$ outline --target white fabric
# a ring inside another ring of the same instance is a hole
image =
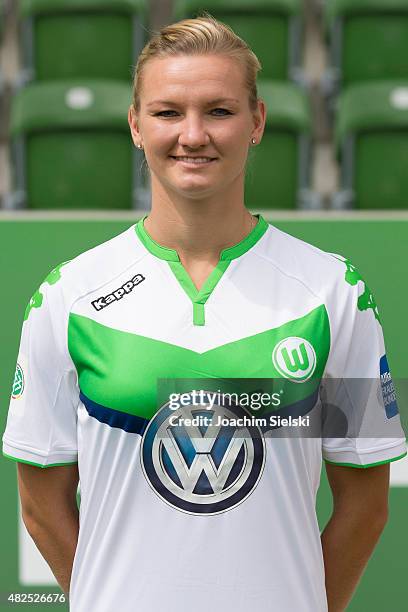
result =
[[[80,529],[71,582],[70,605],[71,612],[135,612],[215,612],[255,610],[259,612],[323,612],[327,610],[322,553],[315,507],[322,457],[332,461],[366,465],[396,458],[407,450],[398,415],[390,419],[390,435],[383,439],[313,438],[281,438],[265,435],[266,460],[261,479],[245,501],[225,512],[201,517],[175,509],[156,495],[142,473],[140,458],[141,436],[103,423],[91,416],[79,398],[78,376],[68,348],[67,328],[70,313],[88,317],[108,327],[162,341],[200,353],[279,326],[304,316],[324,304],[330,324],[330,350],[324,373],[326,379],[379,378],[379,358],[385,353],[381,327],[370,309],[361,312],[356,305],[363,283],[352,286],[344,281],[345,267],[343,261],[271,227],[247,253],[232,261],[205,305],[206,325],[196,327],[192,322],[192,305],[167,263],[151,254],[138,239],[133,226],[115,238],[83,254],[61,268],[61,279],[54,284],[45,283],[39,288],[44,297],[42,306],[32,309],[23,329],[18,360],[25,377],[22,396],[11,400],[3,444],[4,454],[43,466],[78,461],[81,486]],[[117,304],[95,311],[91,301],[114,290],[139,272],[147,279]],[[379,400],[373,398],[372,411],[384,416]],[[335,400],[348,395],[342,388]]]

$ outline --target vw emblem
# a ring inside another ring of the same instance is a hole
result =
[[[244,501],[254,490],[263,472],[266,451],[264,438],[261,430],[255,425],[241,426],[234,425],[234,421],[250,414],[241,407],[236,405],[221,406],[216,404],[209,410],[204,406],[191,403],[172,410],[167,403],[162,406],[149,423],[142,438],[140,455],[143,473],[153,490],[161,499],[174,508],[187,513],[197,515],[214,515],[230,510]]]

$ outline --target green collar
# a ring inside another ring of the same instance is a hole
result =
[[[253,246],[254,246],[263,235],[268,227],[268,224],[262,216],[257,214],[258,222],[248,235],[238,243],[221,251],[219,261],[230,261],[244,254]],[[144,222],[147,217],[146,215],[138,221],[135,227],[137,235],[146,248],[154,255],[159,258],[169,261],[180,262],[179,256],[176,250],[168,247],[162,246],[149,235],[144,226]]]
[[[268,224],[261,215],[256,215],[258,222],[252,230],[242,241],[231,247],[221,250],[220,257],[218,263],[203,284],[199,291],[188,274],[180,260],[176,250],[161,245],[152,239],[144,227],[144,221],[147,215],[138,221],[135,227],[137,235],[147,250],[155,256],[159,258],[167,261],[173,273],[181,286],[192,302],[193,314],[193,325],[205,325],[205,305],[210,296],[232,260],[239,257],[245,253],[258,242],[268,228]]]

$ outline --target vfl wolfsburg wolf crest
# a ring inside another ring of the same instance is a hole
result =
[[[272,360],[275,367],[280,375],[295,382],[304,382],[312,376],[316,367],[316,353],[311,343],[304,339],[299,337],[289,337],[280,341],[275,347],[272,354]]]
[[[261,432],[257,426],[237,427],[228,423],[249,414],[237,406],[223,406],[215,405],[211,410],[195,405],[182,406],[174,411],[166,403],[150,422],[143,436],[141,450],[141,463],[144,474],[148,482],[158,496],[171,506],[186,513],[198,515],[212,515],[227,511],[242,503],[251,493],[261,477],[265,460],[265,443]],[[205,426],[182,425],[187,420],[198,416],[207,417]]]

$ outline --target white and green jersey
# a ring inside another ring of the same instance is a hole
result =
[[[366,284],[348,260],[324,252],[272,227],[260,215],[256,226],[242,242],[221,252],[219,263],[199,291],[195,287],[174,250],[157,244],[146,232],[142,220],[114,238],[57,267],[46,278],[27,306],[3,447],[5,456],[44,467],[78,462],[81,494],[79,539],[72,572],[70,603],[72,612],[183,612],[232,611],[322,612],[327,610],[322,553],[315,506],[322,460],[361,467],[395,460],[407,452],[388,369],[378,311]],[[263,389],[276,379],[275,400],[252,422],[256,407],[218,402],[195,404],[191,393],[179,406],[159,400],[159,388],[172,389],[172,380],[204,380],[201,391],[224,379],[231,388],[236,380]],[[289,435],[291,417],[307,432],[306,416],[337,411],[347,420],[342,433]],[[381,425],[381,436],[366,429],[366,435],[350,435],[348,425],[365,404],[363,421]],[[353,398],[349,381],[354,379],[368,382]],[[380,381],[382,393],[371,392],[371,381]],[[210,416],[206,423],[194,424],[194,418]],[[270,416],[288,418],[279,423]]]

